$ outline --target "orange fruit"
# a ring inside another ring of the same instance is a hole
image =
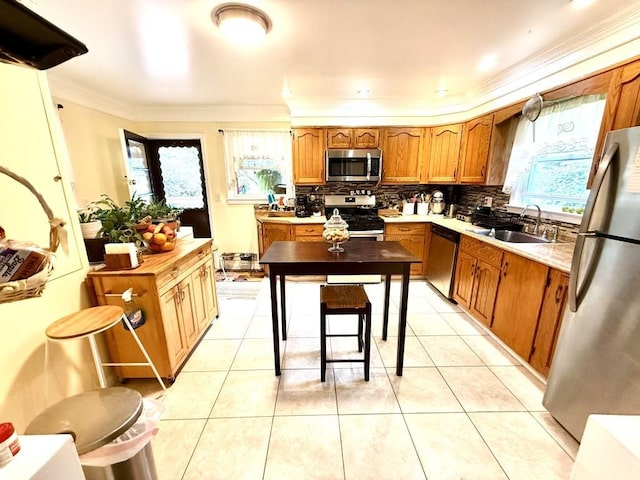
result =
[[[152,239],[153,243],[160,245],[162,245],[166,243],[167,239],[166,235],[162,233],[155,233]]]

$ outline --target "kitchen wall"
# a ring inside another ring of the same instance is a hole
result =
[[[277,123],[169,122],[134,122],[57,98],[57,101],[65,107],[59,111],[74,174],[74,193],[79,204],[84,205],[88,201],[98,199],[101,193],[106,193],[121,204],[129,198],[118,128],[124,128],[138,134],[153,138],[200,138],[202,143],[210,215],[213,220],[213,235],[220,252],[258,252],[256,226],[252,205],[229,205],[226,201],[227,194],[223,150],[223,136],[218,130],[228,128],[289,128],[289,124]]]

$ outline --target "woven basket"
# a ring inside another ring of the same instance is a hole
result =
[[[54,254],[60,244],[60,238],[64,231],[64,227],[65,223],[62,219],[54,217],[53,213],[43,197],[33,186],[29,181],[0,165],[0,173],[5,174],[24,186],[35,195],[48,218],[49,222],[49,247],[45,249],[29,242],[20,242],[24,245],[38,248],[38,251],[46,255],[46,259],[42,269],[37,273],[25,279],[3,283],[0,283],[0,303],[4,303],[42,295],[44,289],[50,275],[53,270]]]

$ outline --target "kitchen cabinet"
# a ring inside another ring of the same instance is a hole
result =
[[[326,144],[327,148],[377,148],[379,145],[379,134],[380,132],[378,128],[328,128],[326,135]]]
[[[383,170],[383,176],[382,183],[387,184],[400,184],[411,183],[415,184],[420,183],[422,164],[422,154],[424,131],[426,129],[414,127],[404,127],[400,128],[384,128],[382,132]]]
[[[599,156],[591,168],[588,185],[590,187],[600,162],[603,152],[605,136],[611,130],[626,128],[640,125],[640,60],[618,67],[613,73],[608,89],[605,109],[595,152]]]
[[[302,241],[306,242],[311,241],[324,241],[322,234],[324,230],[323,224],[307,224],[303,225],[294,225],[294,237],[296,241]]]
[[[538,321],[537,329],[529,362],[531,366],[546,377],[549,373],[557,339],[561,325],[566,303],[569,275],[554,269],[550,270],[548,280]]]
[[[274,241],[288,241],[292,240],[292,225],[289,223],[263,223],[263,241],[264,253]]]
[[[478,184],[484,184],[486,180],[487,167],[493,127],[493,123],[494,115],[490,114],[472,120],[464,124],[461,145],[458,180],[459,183]]]
[[[492,247],[483,242],[462,235],[456,265],[453,297],[461,305],[468,309],[474,317],[489,328],[491,324],[500,279],[500,269],[502,265],[503,251]]]
[[[325,183],[325,162],[324,158],[325,144],[325,129],[315,128],[298,128],[293,130],[292,137],[293,174],[294,178],[294,183],[298,185],[320,185]]]
[[[103,268],[88,273],[87,285],[92,290],[99,305],[118,305],[127,310],[142,309],[145,321],[136,331],[162,377],[173,379],[186,359],[218,312],[218,306],[215,285],[212,241],[208,239],[180,239],[174,251],[153,255],[145,255],[143,263],[135,269],[125,270],[107,270]],[[129,363],[145,362],[144,358],[130,333],[121,324],[104,332],[112,362]],[[153,378],[153,373],[149,367],[124,366],[118,367],[118,375],[122,378]],[[131,287],[133,294],[131,303],[124,303],[122,293]]]
[[[462,124],[454,124],[431,128],[430,143],[430,150],[428,168],[428,182],[435,183],[456,183],[458,172],[458,166],[463,128]]]
[[[417,257],[422,259],[422,263],[411,264],[411,275],[423,275],[426,265],[426,254],[431,234],[429,224],[425,223],[416,223],[408,222],[406,223],[391,223],[385,224],[385,228],[384,239],[388,241],[397,241],[413,254]]]
[[[544,295],[549,267],[509,252],[504,252],[500,282],[496,298],[491,329],[503,341],[525,360],[529,359],[536,330],[538,318]]]

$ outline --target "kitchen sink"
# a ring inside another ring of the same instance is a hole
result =
[[[499,230],[495,232],[494,238],[503,241],[513,243],[550,243],[550,240],[543,238],[530,234],[521,232],[508,230]]]
[[[469,230],[475,233],[492,237],[505,242],[514,243],[550,243],[551,240],[531,234],[509,230],[498,230],[493,234],[491,230],[487,229],[479,229],[475,230]]]

